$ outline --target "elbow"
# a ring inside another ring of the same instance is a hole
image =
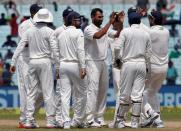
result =
[[[95,39],[99,39],[103,37],[106,33],[98,32],[100,33],[95,33],[93,37]]]
[[[102,38],[103,35],[94,35],[93,37],[94,39],[98,39]]]

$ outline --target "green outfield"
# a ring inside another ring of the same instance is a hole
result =
[[[25,130],[29,131],[33,130],[34,131],[41,131],[52,130],[52,131],[56,130],[60,130],[60,129],[49,129],[43,128],[45,125],[45,119],[44,121],[45,115],[44,111],[42,108],[40,111],[37,115],[36,118],[37,118],[37,122],[40,124],[41,128],[37,129],[19,129],[16,127],[18,123],[19,111],[19,109],[1,109],[0,112],[0,131],[21,131]],[[130,129],[128,128],[122,130],[126,131],[133,131],[131,130],[139,131],[172,131],[170,130],[177,131],[181,131],[181,108],[174,107],[171,107],[167,108],[161,108],[162,119],[164,120],[165,124],[166,127],[162,129],[149,128],[135,129]],[[70,131],[82,131],[80,130],[89,131],[108,131],[121,130],[119,129],[111,129],[104,127],[106,128],[88,129],[70,129]],[[106,121],[111,121],[113,118],[114,110],[113,108],[109,108],[106,110],[105,117]],[[72,116],[72,113],[71,114]]]

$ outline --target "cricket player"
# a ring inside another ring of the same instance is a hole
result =
[[[92,9],[91,14],[92,24],[91,24],[85,28],[84,32],[85,42],[85,51],[86,55],[88,84],[87,103],[87,109],[86,113],[88,114],[87,120],[90,127],[100,127],[104,125],[105,125],[104,119],[103,116],[105,110],[106,104],[107,93],[108,85],[108,71],[107,66],[105,62],[106,56],[107,58],[108,38],[108,30],[112,23],[114,23],[115,19],[115,13],[113,12],[111,17],[108,23],[102,28],[101,29],[101,25],[103,21],[103,11],[99,8],[96,8]],[[117,37],[118,37],[120,33],[120,30],[110,36]]]
[[[119,39],[120,37],[117,38],[109,38],[109,40],[112,56],[112,68],[113,82],[115,95],[116,103],[114,118],[114,120],[110,123],[108,124],[109,128],[114,128],[115,126],[116,117],[117,113],[117,110],[119,106],[119,102],[120,88],[120,83],[121,65],[120,61],[117,60],[120,59],[116,57],[119,56],[120,50],[120,45],[119,41],[120,41]],[[111,29],[115,31],[119,29],[117,28],[120,28],[119,24],[121,23],[118,22],[114,22],[113,25],[113,29]],[[123,24],[124,21],[124,15],[123,18],[122,23]],[[122,25],[122,27],[124,26]]]
[[[60,99],[61,95],[61,93],[60,89],[61,91],[60,83],[60,79],[57,79],[56,91],[56,95],[55,96],[57,109],[56,110],[56,116],[57,126],[61,128],[62,126],[63,128],[63,121],[61,115],[62,115],[62,111],[61,104],[62,106],[61,101],[61,97]],[[67,25],[66,18],[69,14],[70,13],[74,11],[70,8],[67,8],[63,11],[62,15],[64,23],[65,24],[61,26],[56,29],[55,32],[56,37],[58,40],[59,35],[66,29]],[[68,102],[67,104],[69,104]]]
[[[57,70],[58,72],[59,66],[59,52],[57,43],[55,35],[53,30],[48,27],[47,28],[47,23],[53,22],[53,17],[51,13],[47,9],[43,8],[45,9],[40,9],[35,15],[33,19],[33,21],[37,23],[34,27],[29,28],[22,37],[21,41],[16,49],[12,59],[11,68],[10,67],[11,72],[13,72],[17,69],[15,67],[17,60],[18,57],[25,47],[27,44],[29,48],[29,56],[30,60],[29,61],[28,78],[30,82],[29,91],[28,89],[27,96],[27,110],[25,127],[28,128],[35,128],[37,127],[33,124],[35,119],[33,115],[35,111],[35,107],[36,97],[38,93],[37,91],[41,88],[43,93],[43,97],[45,105],[46,118],[47,122],[46,126],[49,128],[54,128],[55,126],[55,108],[56,110],[54,99],[54,90],[53,75],[51,59],[51,51],[52,51],[55,59]]]
[[[20,115],[19,128],[24,128],[24,126],[26,119],[27,97],[27,93],[29,82],[27,78],[28,73],[29,57],[28,47],[26,47],[20,55],[18,59],[16,67],[17,67],[17,75],[18,83],[20,98]],[[20,39],[21,39],[23,35],[29,28],[33,27],[35,23],[33,22],[33,18],[34,16],[38,11],[41,7],[36,4],[34,4],[30,6],[30,12],[31,16],[30,19],[27,20],[20,24],[18,31]],[[40,98],[41,96],[41,89],[40,92],[38,96],[36,97],[39,97],[37,102],[36,103],[36,107],[38,111],[39,107],[40,109],[41,103],[42,98]],[[35,124],[38,126],[36,123]]]
[[[61,104],[62,112],[63,128],[65,129],[69,129],[70,127],[70,120],[71,120],[69,116],[70,106],[70,102],[71,94],[73,94],[73,108],[74,114],[72,122],[72,126],[76,127],[81,125],[82,124],[85,117],[87,95],[86,78],[84,81],[84,78],[86,74],[85,55],[84,46],[84,37],[83,33],[80,28],[81,21],[80,16],[81,15],[76,12],[72,12],[66,17],[67,25],[67,26],[65,30],[59,35],[58,40],[60,51],[60,87],[61,99],[58,101],[61,101],[62,105]]]
[[[148,17],[149,17],[149,20],[151,28],[150,27],[149,33],[151,38],[152,44],[152,54],[150,59],[151,65],[151,74],[150,78],[146,81],[146,87],[143,94],[143,99],[142,110],[145,120],[141,124],[141,126],[145,127],[150,125],[160,128],[164,127],[163,123],[160,117],[160,105],[159,101],[157,97],[157,93],[158,93],[164,80],[166,77],[168,65],[168,54],[169,34],[169,30],[162,26],[162,18],[163,18],[161,13],[153,10]]]
[[[125,121],[124,116],[126,112],[127,112],[129,107],[130,101],[132,102],[132,111],[131,124],[131,128],[138,128],[139,124],[139,120],[141,111],[142,95],[145,87],[146,67],[146,63],[149,59],[151,52],[151,42],[149,34],[142,29],[140,25],[141,19],[141,17],[139,13],[135,12],[128,14],[128,22],[129,20],[130,27],[126,28],[121,31],[120,38],[120,58],[123,63],[121,70],[121,74],[120,79],[121,79],[120,86],[119,109],[118,107],[116,123],[117,128],[124,128],[125,126]]]

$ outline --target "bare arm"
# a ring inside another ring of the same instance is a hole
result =
[[[99,39],[106,34],[108,30],[112,23],[114,23],[115,19],[115,12],[112,12],[112,13],[111,17],[109,21],[100,31],[96,32],[93,36],[94,39]]]

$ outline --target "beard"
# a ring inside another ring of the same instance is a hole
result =
[[[94,24],[99,27],[101,26],[103,21],[94,21]]]

